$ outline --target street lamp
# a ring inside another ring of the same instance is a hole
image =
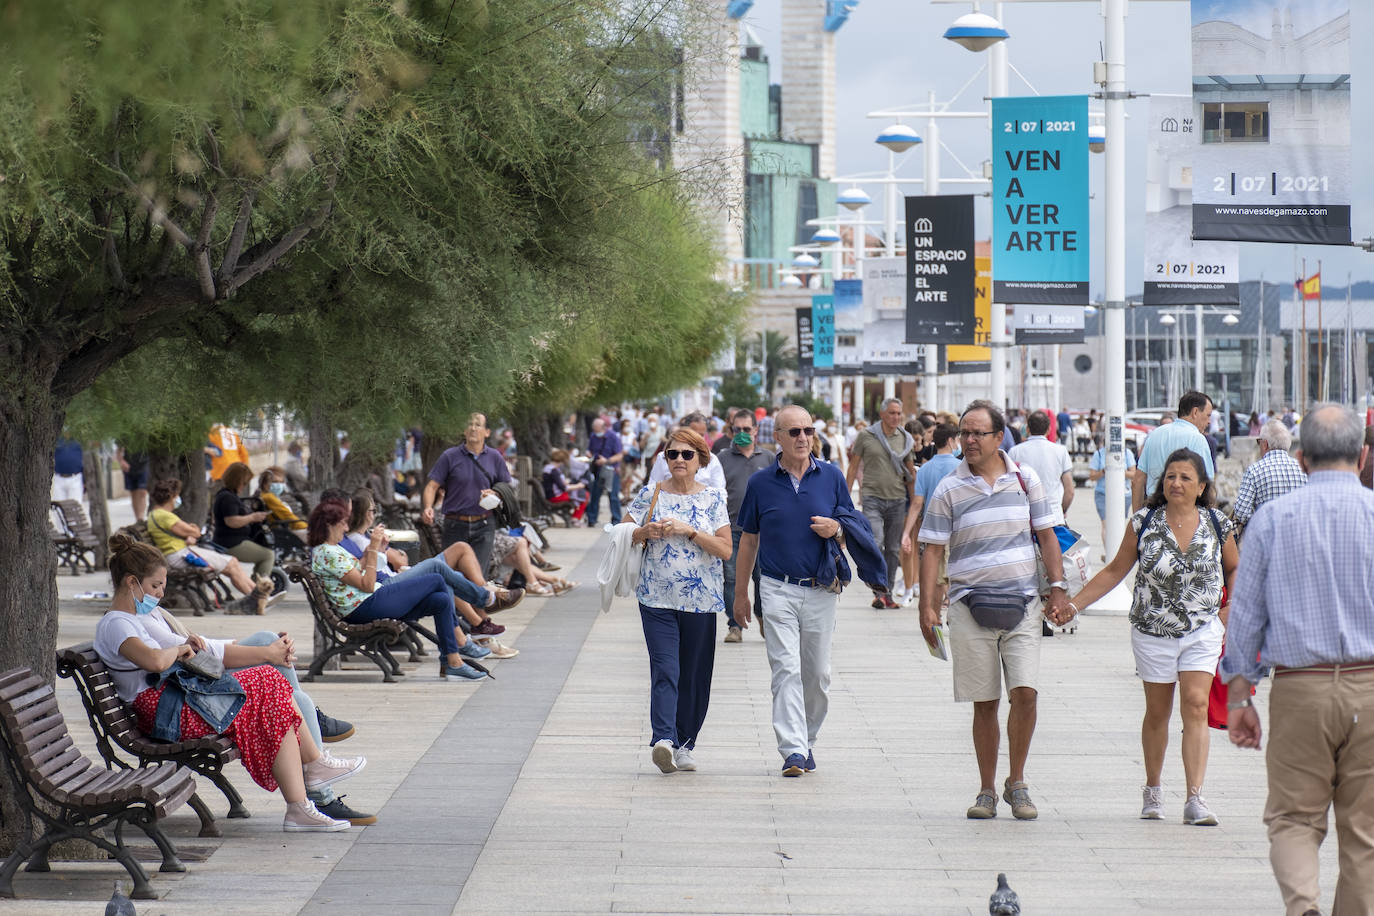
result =
[[[840,192],[837,196],[837,203],[851,211],[857,211],[871,203],[871,198],[863,189],[853,186]]]
[[[811,244],[827,246],[838,244],[841,240],[840,234],[833,229],[825,228],[817,230],[810,239]]]
[[[906,125],[896,123],[883,130],[875,141],[893,153],[901,153],[922,142],[921,138],[914,129]]]
[[[1007,39],[1010,34],[995,17],[974,10],[957,18],[943,34],[944,38],[960,45],[973,52],[979,52]]]

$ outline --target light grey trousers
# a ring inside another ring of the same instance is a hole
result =
[[[766,619],[764,635],[771,676],[773,723],[779,751],[784,760],[793,753],[806,756],[814,745],[828,709],[828,690],[830,682],[830,657],[838,595],[827,590],[788,584],[765,575],[761,579],[759,590],[763,615]]]

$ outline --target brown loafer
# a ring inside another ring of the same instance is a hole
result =
[[[496,612],[511,608],[519,604],[525,594],[525,589],[508,589],[496,588],[495,593],[495,601],[486,610],[490,612]]]

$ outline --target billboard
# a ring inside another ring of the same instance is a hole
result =
[[[818,371],[834,369],[835,344],[834,304],[832,295],[814,295],[812,299],[811,320],[813,368]]]
[[[1089,228],[1088,105],[1086,96],[993,98],[993,301],[999,303],[1086,305],[1089,301]]]
[[[1229,241],[1192,241],[1193,156],[1197,145],[1198,126],[1193,119],[1192,100],[1189,96],[1150,95],[1146,157],[1146,178],[1143,305],[1178,305],[1201,304],[1239,305],[1239,244]]]
[[[812,307],[800,307],[795,310],[795,316],[797,347],[797,360],[799,372],[804,375],[811,374],[814,364],[814,343],[812,329]]]
[[[987,344],[990,338],[991,290],[991,260],[987,253],[990,249],[990,242],[978,242],[976,246],[975,267],[975,345],[951,345],[945,348],[946,358],[946,371],[955,374],[990,371],[991,352]]]
[[[1272,0],[1193,0],[1191,38],[1193,70],[1192,115],[1195,131],[1192,236],[1199,239],[1348,245],[1351,239],[1351,176],[1350,0],[1317,0],[1279,5]]]
[[[1076,306],[1030,305],[1016,305],[1011,322],[1015,344],[1050,344],[1083,343],[1085,339],[1083,308]]]
[[[972,195],[909,197],[905,198],[905,230],[907,243],[905,296],[906,310],[905,342],[922,344],[973,343],[975,338],[974,316],[974,199]]]

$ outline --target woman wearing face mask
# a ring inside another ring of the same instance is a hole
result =
[[[155,481],[150,493],[152,505],[147,520],[149,534],[170,568],[209,567],[229,580],[234,587],[245,596],[229,609],[246,614],[259,614],[283,595],[270,595],[272,585],[270,581],[258,584],[253,581],[237,559],[225,553],[197,546],[201,532],[199,528],[176,515],[174,510],[181,505],[181,481],[176,479]]]
[[[109,566],[115,590],[111,607],[97,624],[93,648],[111,672],[118,696],[132,707],[141,730],[163,740],[176,741],[219,734],[231,739],[252,779],[267,791],[280,791],[287,804],[283,827],[286,832],[347,830],[351,822],[322,814],[307,796],[307,792],[320,792],[364,769],[366,758],[335,758],[316,744],[293,697],[293,687],[271,664],[291,664],[292,647],[284,637],[267,646],[245,646],[182,636],[172,631],[158,612],[157,603],[165,589],[167,564],[156,548],[117,534],[109,540]],[[195,654],[197,647],[208,649],[233,670],[206,692],[183,690],[176,663]],[[147,673],[166,674],[155,686],[148,686]],[[169,689],[181,704],[161,702]]]
[[[307,522],[294,514],[280,498],[287,490],[285,469],[274,466],[265,470],[259,477],[257,495],[268,512],[271,520],[287,524],[293,533],[304,543]]]

